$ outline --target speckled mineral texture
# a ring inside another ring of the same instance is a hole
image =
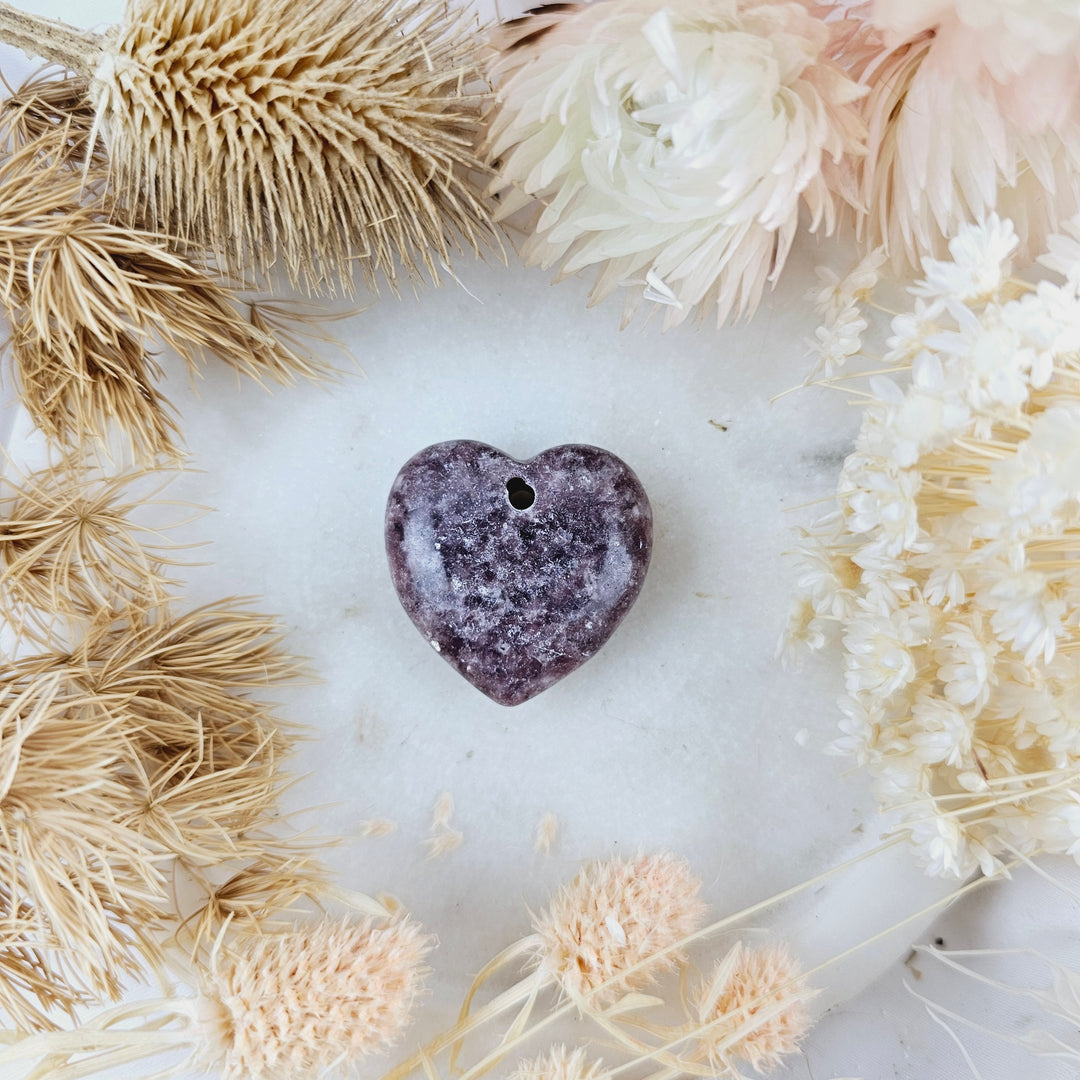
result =
[[[433,648],[477,688],[500,704],[516,705],[536,695],[592,657],[611,635],[638,595],[648,566],[652,536],[651,508],[640,482],[628,466],[609,452],[586,445],[560,445],[522,463],[487,445],[472,441],[452,441],[431,446],[414,456],[399,472],[389,496],[386,517],[386,544],[393,580],[404,608]]]

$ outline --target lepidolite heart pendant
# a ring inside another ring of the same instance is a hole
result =
[[[500,704],[515,705],[530,699],[581,665],[609,638],[638,595],[649,563],[652,535],[651,511],[646,494],[632,470],[612,453],[587,445],[559,445],[523,463],[479,442],[463,440],[437,444],[419,452],[400,470],[391,490],[386,511],[386,546],[394,583],[405,610],[434,649],[478,689]]]

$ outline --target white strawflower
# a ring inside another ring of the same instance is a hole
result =
[[[1012,850],[1080,854],[1080,245],[1066,238],[1054,244],[1053,268],[1066,282],[1023,283],[1009,274],[1015,234],[1010,223],[990,216],[984,224],[963,227],[950,245],[951,261],[925,260],[926,276],[914,289],[914,310],[894,318],[880,366],[891,375],[870,377],[861,431],[838,481],[836,511],[802,538],[798,556],[795,643],[804,651],[823,647],[822,634],[841,645],[846,674],[835,750],[869,769],[881,804],[903,811],[902,826],[929,872],[958,876],[996,870],[998,857]]]
[[[754,311],[767,281],[776,282],[797,230],[800,202],[808,207],[810,229],[833,230],[836,206],[822,170],[862,151],[863,128],[853,104],[863,91],[829,58],[830,26],[798,4],[750,0],[601,0],[597,3],[557,5],[503,26],[495,38],[502,51],[491,67],[498,102],[489,137],[505,217],[535,199],[544,207],[522,252],[529,263],[560,266],[560,277],[594,266],[599,272],[590,298],[596,302],[621,287],[627,290],[627,318],[644,298],[661,304],[665,328],[679,323],[693,311],[714,312],[717,320]]]

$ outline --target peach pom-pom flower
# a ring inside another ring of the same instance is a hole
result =
[[[187,1052],[153,1074],[157,1080],[203,1073],[225,1080],[297,1080],[328,1076],[355,1063],[359,1058],[385,1050],[404,1030],[427,969],[423,964],[433,940],[407,918],[368,917],[350,920],[328,918],[294,929],[275,931],[250,929],[215,947],[208,969],[191,978],[200,984],[195,996],[175,996],[121,1005],[94,1016],[75,1032],[51,1031],[9,1037],[0,1048],[0,1074],[7,1080],[32,1077],[73,1080],[182,1050]]]
[[[205,996],[216,1009],[224,1080],[252,1080],[319,1075],[331,1067],[388,1047],[407,1025],[424,974],[423,961],[431,942],[417,924],[404,920],[377,922],[369,918],[359,921],[324,921],[289,934],[264,934],[245,939],[217,961]]]
[[[685,862],[667,853],[593,862],[557,894],[536,921],[542,969],[556,977],[567,993],[579,998],[595,994],[598,1002],[645,985],[658,975],[675,967],[672,955],[657,955],[671,948],[699,926],[706,909],[699,896],[701,883]]]
[[[734,1062],[742,1059],[759,1073],[771,1072],[780,1064],[782,1058],[798,1049],[799,1042],[812,1025],[806,1002],[813,994],[801,977],[801,967],[783,946],[750,947],[738,942],[731,951],[717,966],[712,978],[701,986],[697,1001],[698,1018],[704,1028],[699,1042],[700,1052],[721,1075],[737,1075]]]
[[[767,281],[777,280],[797,230],[801,202],[808,206],[810,229],[833,230],[835,202],[822,168],[862,149],[863,129],[854,102],[864,92],[829,57],[831,27],[798,4],[748,0],[690,0],[676,5],[657,0],[602,0],[592,4],[556,4],[499,28],[495,40],[501,51],[490,67],[498,102],[489,135],[504,218],[537,199],[543,208],[522,253],[528,262],[548,267],[559,263],[562,277],[593,266],[599,271],[590,299],[595,302],[624,287],[627,320],[643,299],[664,305],[664,327],[676,325],[694,311],[714,313],[719,324],[731,314],[752,314]],[[831,185],[843,199],[855,196]]]

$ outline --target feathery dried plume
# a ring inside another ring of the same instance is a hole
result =
[[[317,922],[274,932],[236,934],[217,945],[207,971],[194,974],[196,996],[178,996],[124,1005],[100,1014],[75,1033],[53,1032],[9,1037],[0,1048],[0,1063],[7,1077],[21,1064],[33,1077],[70,1080],[171,1053],[174,1061],[153,1075],[160,1078],[189,1074],[189,1070],[213,1072],[224,1080],[287,1080],[344,1071],[358,1059],[384,1050],[406,1027],[426,972],[424,960],[434,942],[407,918],[342,920],[327,917]],[[187,1053],[176,1061],[177,1050]]]
[[[165,601],[172,584],[165,572],[177,562],[164,553],[169,546],[158,530],[136,524],[128,517],[137,506],[155,505],[162,481],[149,491],[139,494],[132,490],[152,474],[145,470],[131,470],[109,477],[98,468],[67,457],[54,466],[33,473],[20,482],[9,476],[0,479],[0,610],[16,633],[46,646],[71,623],[127,614],[132,618]]]
[[[298,0],[130,0],[121,25],[106,37],[86,33],[0,5],[0,38],[63,64],[89,80],[97,124],[110,158],[121,201],[136,221],[143,220],[210,251],[232,272],[266,273],[280,259],[293,281],[317,292],[350,287],[357,269],[368,283],[381,273],[393,284],[402,270],[415,281],[426,271],[436,282],[455,248],[476,251],[495,242],[494,228],[467,175],[481,167],[472,150],[486,99],[473,58],[473,15],[430,0]]]
[[[542,816],[537,826],[534,842],[534,851],[539,854],[549,854],[557,839],[559,827],[559,820],[553,812],[549,811]]]
[[[50,125],[44,134],[26,141],[23,127],[41,99],[29,93],[22,109],[7,112],[2,141],[16,146],[0,166],[0,299],[11,325],[11,351],[23,403],[48,437],[69,448],[106,440],[114,422],[127,434],[138,457],[149,459],[174,452],[178,429],[170,407],[155,385],[162,369],[147,352],[153,338],[175,349],[195,372],[210,353],[248,377],[285,383],[326,374],[322,365],[284,345],[242,313],[239,294],[166,246],[162,238],[145,230],[123,227],[109,221],[112,204],[100,171],[70,168],[73,128],[64,124]]]
[[[711,978],[700,986],[696,1000],[697,1018],[702,1026],[697,1051],[707,1058],[719,1076],[738,1076],[736,1061],[744,1061],[760,1074],[771,1072],[780,1065],[783,1057],[796,1051],[800,1041],[811,1027],[811,1018],[805,1002],[813,995],[800,977],[801,967],[784,946],[749,947],[740,942],[718,964]]]
[[[603,1075],[601,1062],[590,1062],[583,1047],[570,1051],[563,1043],[554,1046],[545,1054],[535,1058],[521,1061],[510,1076],[510,1080],[599,1080]]]
[[[698,926],[706,910],[699,896],[701,883],[685,862],[667,853],[590,862],[571,883],[563,887],[535,922],[541,970],[555,976],[565,991],[575,998],[594,998],[602,1002],[644,985],[675,966],[675,958],[666,954],[646,963],[650,957],[677,943]],[[622,978],[618,976],[632,968],[636,969]]]
[[[797,230],[800,204],[807,204],[811,229],[834,229],[834,194],[851,201],[856,192],[826,182],[825,165],[862,152],[864,129],[854,102],[863,92],[829,56],[831,27],[801,5],[754,0],[703,0],[671,6],[661,0],[603,0],[588,4],[556,4],[506,24],[494,36],[499,53],[489,65],[498,100],[488,138],[503,218],[538,200],[537,221],[522,251],[526,260],[546,268],[558,264],[560,278],[594,266],[598,273],[589,301],[595,303],[622,287],[627,290],[624,324],[645,299],[662,306],[665,329],[695,312],[723,323],[730,314],[751,315],[767,283],[777,281]]]

